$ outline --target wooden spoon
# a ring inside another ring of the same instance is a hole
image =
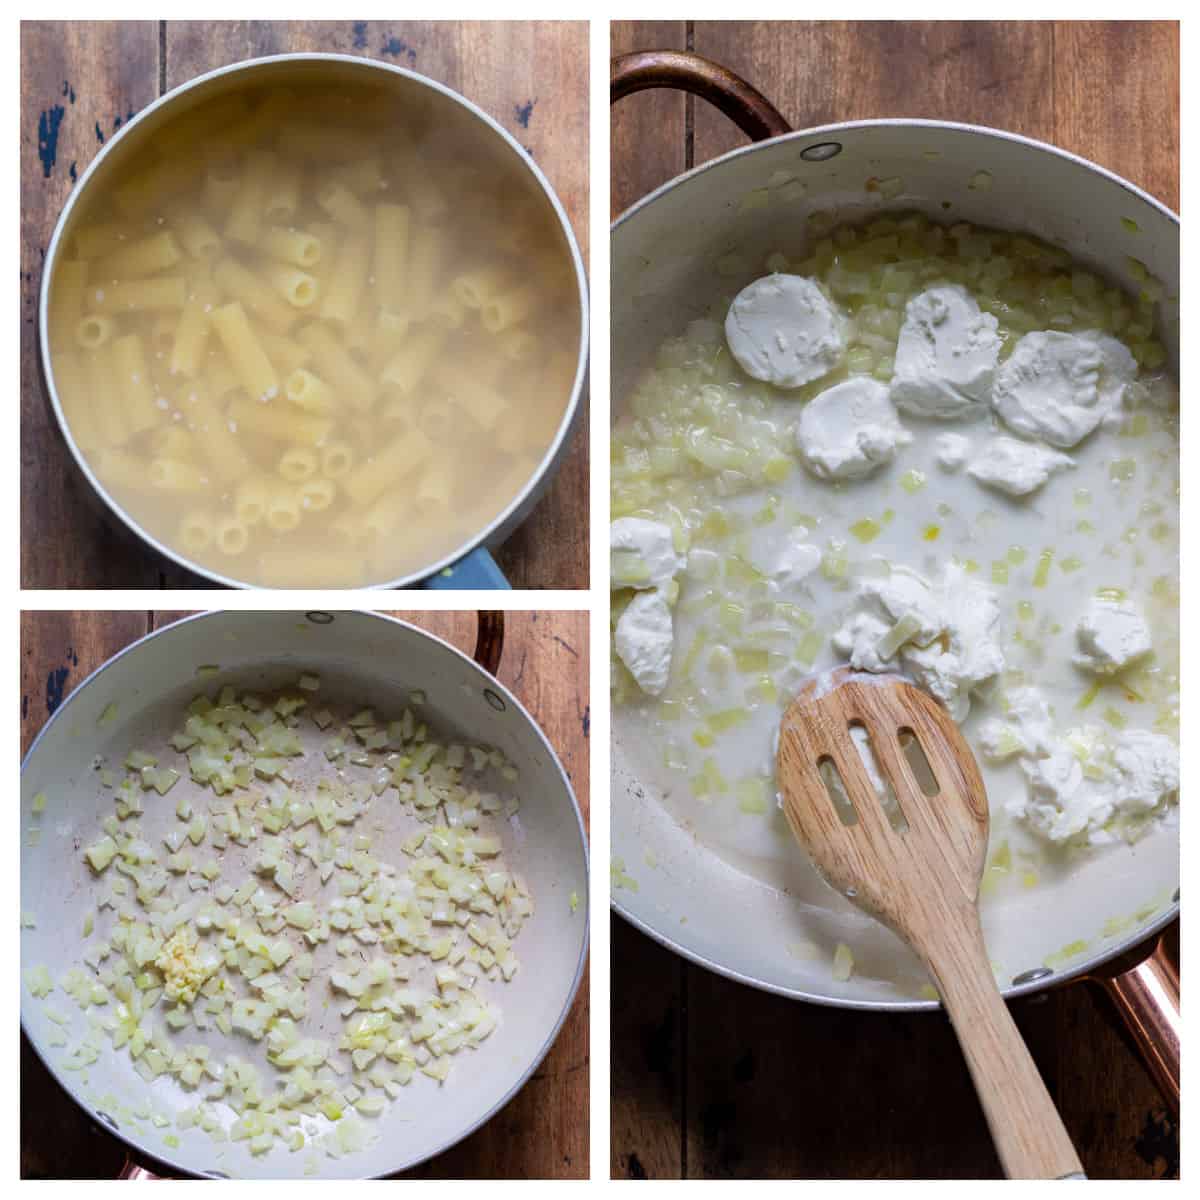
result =
[[[781,724],[777,765],[784,809],[795,836],[831,886],[892,929],[917,953],[933,978],[960,1043],[1005,1172],[1011,1178],[1085,1178],[1071,1141],[994,980],[978,916],[977,901],[988,841],[988,806],[984,785],[971,750],[947,711],[928,695],[898,677],[854,673],[847,668],[810,681],[786,711]],[[874,760],[869,774],[860,745],[867,736]],[[885,787],[882,798],[871,774]]]

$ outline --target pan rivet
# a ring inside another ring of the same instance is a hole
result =
[[[814,144],[803,149],[800,153],[801,158],[810,162],[821,162],[826,161],[838,155],[843,149],[841,142],[832,141]]]
[[[334,620],[333,614],[327,612],[317,611],[309,611],[306,615],[307,620],[314,624],[323,625],[331,624]]]
[[[506,705],[502,698],[490,689],[484,689],[483,696],[490,706],[497,711],[502,712],[506,711]]]
[[[1045,966],[1041,966],[1019,974],[1011,980],[1013,986],[1022,986],[1026,984],[1036,982],[1046,978],[1054,974],[1053,969]]]

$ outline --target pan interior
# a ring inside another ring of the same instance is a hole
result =
[[[624,398],[661,341],[707,313],[717,296],[732,294],[761,273],[768,253],[803,258],[813,213],[855,224],[884,212],[921,212],[940,223],[960,220],[1036,233],[1127,289],[1137,285],[1131,258],[1150,265],[1166,285],[1158,332],[1174,357],[1178,339],[1178,227],[1164,210],[1119,181],[1047,148],[985,131],[897,121],[835,127],[795,135],[733,154],[665,188],[623,218],[614,230],[614,420],[621,420]],[[731,854],[714,854],[702,823],[683,816],[679,778],[661,767],[636,706],[613,714],[615,905],[651,933],[702,962],[770,989],[842,1003],[895,1005],[929,1002],[925,973],[896,939],[826,887],[798,856],[777,854],[759,844]],[[1001,984],[1021,987],[1031,976],[1062,977],[1116,951],[1165,919],[1178,893],[1178,830],[1166,827],[1136,843],[1069,865],[1049,859],[1039,868],[1037,887],[1008,886],[983,902],[985,930]],[[804,146],[836,134],[843,151],[825,164],[800,158]],[[854,975],[834,980],[830,962],[839,941],[854,948]],[[788,836],[780,815],[779,839]]]

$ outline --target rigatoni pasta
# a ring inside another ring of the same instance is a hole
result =
[[[300,86],[249,90],[201,103],[134,150],[106,188],[98,179],[78,205],[51,283],[48,323],[52,373],[68,428],[105,487],[140,525],[195,564],[245,582],[267,586],[361,586],[418,573],[451,553],[511,504],[556,436],[571,390],[580,321],[569,257],[546,198],[510,155],[464,113],[458,127],[430,123],[422,105],[409,112],[393,90],[354,86],[336,91]]]

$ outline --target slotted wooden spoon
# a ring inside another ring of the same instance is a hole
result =
[[[793,833],[830,884],[899,935],[920,957],[933,979],[963,1051],[1005,1172],[1011,1178],[1086,1178],[1066,1130],[994,980],[978,916],[977,899],[986,854],[989,821],[986,793],[974,756],[954,721],[938,702],[899,677],[860,674],[844,669],[809,682],[786,711],[781,724],[777,767],[784,808]],[[876,778],[886,787],[882,797],[866,768],[860,745],[864,732],[873,753]],[[924,771],[914,739],[929,767]]]

